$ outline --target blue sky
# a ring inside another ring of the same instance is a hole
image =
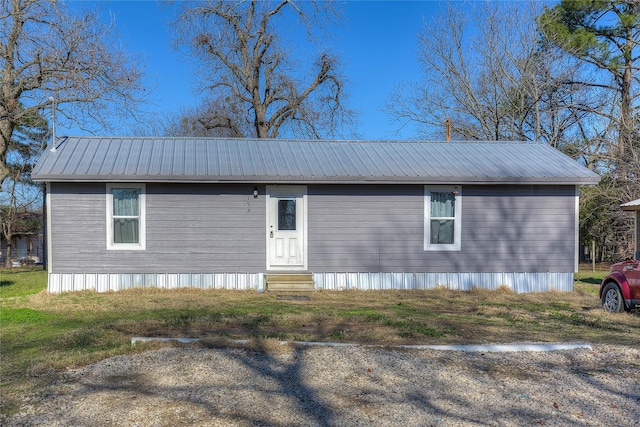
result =
[[[335,30],[333,51],[341,57],[345,77],[348,81],[349,107],[359,112],[358,135],[364,139],[410,139],[416,136],[410,126],[397,133],[399,124],[394,122],[382,111],[385,103],[395,84],[402,81],[419,80],[420,72],[417,56],[417,35],[443,4],[438,1],[352,1],[344,2],[344,23]],[[91,9],[97,6],[103,10],[105,18],[113,17],[122,43],[129,52],[146,58],[148,82],[155,87],[150,98],[153,104],[149,108],[161,114],[179,111],[197,105],[197,95],[194,91],[195,81],[191,79],[192,69],[183,56],[171,47],[172,31],[168,23],[171,18],[170,11],[158,6],[155,0],[84,1],[77,0],[69,2],[71,7]],[[61,129],[60,133],[77,134],[82,132],[76,129]],[[127,129],[120,129],[121,134],[129,133]]]

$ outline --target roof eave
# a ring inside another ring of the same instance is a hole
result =
[[[625,211],[639,211],[640,209],[640,199],[638,199],[621,205],[621,209]]]
[[[311,177],[267,176],[226,176],[222,177],[210,176],[125,176],[121,175],[107,176],[66,176],[41,175],[31,178],[36,182],[75,182],[79,183],[98,182],[102,183],[123,182],[162,183],[189,183],[212,184],[216,183],[259,184],[357,184],[376,185],[391,184],[414,185],[437,184],[481,185],[596,185],[600,178],[586,177],[581,178],[569,177],[459,177],[377,177],[370,178],[358,177]]]

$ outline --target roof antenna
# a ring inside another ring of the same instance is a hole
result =
[[[51,97],[50,95],[49,100],[51,103],[52,113],[51,111],[52,131],[52,140],[51,147],[50,151],[55,152],[56,150],[56,108],[55,99],[52,95]]]

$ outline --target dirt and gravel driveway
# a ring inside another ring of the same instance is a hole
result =
[[[548,352],[493,353],[365,347],[275,347],[262,349],[237,347],[167,347],[132,355],[114,357],[68,373],[42,396],[27,399],[18,413],[1,423],[10,426],[173,426],[182,425],[205,426],[516,426],[529,425],[566,426],[635,426],[640,420],[640,349],[610,346]]]

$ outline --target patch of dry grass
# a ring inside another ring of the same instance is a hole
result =
[[[111,293],[82,292],[52,295],[41,292],[29,295],[11,289],[14,279],[3,287],[9,297],[0,296],[3,309],[2,338],[2,407],[12,407],[6,398],[30,390],[56,377],[55,373],[118,354],[139,352],[160,344],[130,345],[131,336],[199,337],[200,345],[213,347],[234,345],[232,340],[244,340],[257,351],[280,352],[291,351],[279,341],[333,341],[383,345],[406,344],[469,344],[525,342],[587,342],[593,344],[617,344],[640,347],[640,313],[607,314],[601,309],[597,294],[597,281],[607,272],[598,272],[576,282],[575,291],[567,293],[516,294],[505,287],[491,292],[482,288],[464,292],[443,288],[421,291],[320,291],[308,294],[309,300],[282,299],[269,292],[182,289],[178,290],[140,289]]]
[[[602,343],[637,345],[639,329],[637,313],[616,315],[602,312],[596,295],[578,287],[573,293],[552,292],[535,294],[516,294],[506,288],[490,291],[481,288],[463,292],[441,288],[424,291],[320,291],[310,294],[308,301],[277,299],[273,293],[258,294],[252,291],[196,290],[191,289],[173,290],[143,289],[103,294],[90,292],[56,295],[38,294],[31,297],[27,305],[31,309],[87,323],[97,323],[97,328],[107,328],[125,336],[167,336],[247,338],[270,338],[286,340],[357,342],[371,344],[441,344],[525,341],[584,341]],[[87,346],[98,344],[91,340],[101,340],[96,329],[92,334],[79,327],[70,335],[56,338],[63,343],[71,342]]]

